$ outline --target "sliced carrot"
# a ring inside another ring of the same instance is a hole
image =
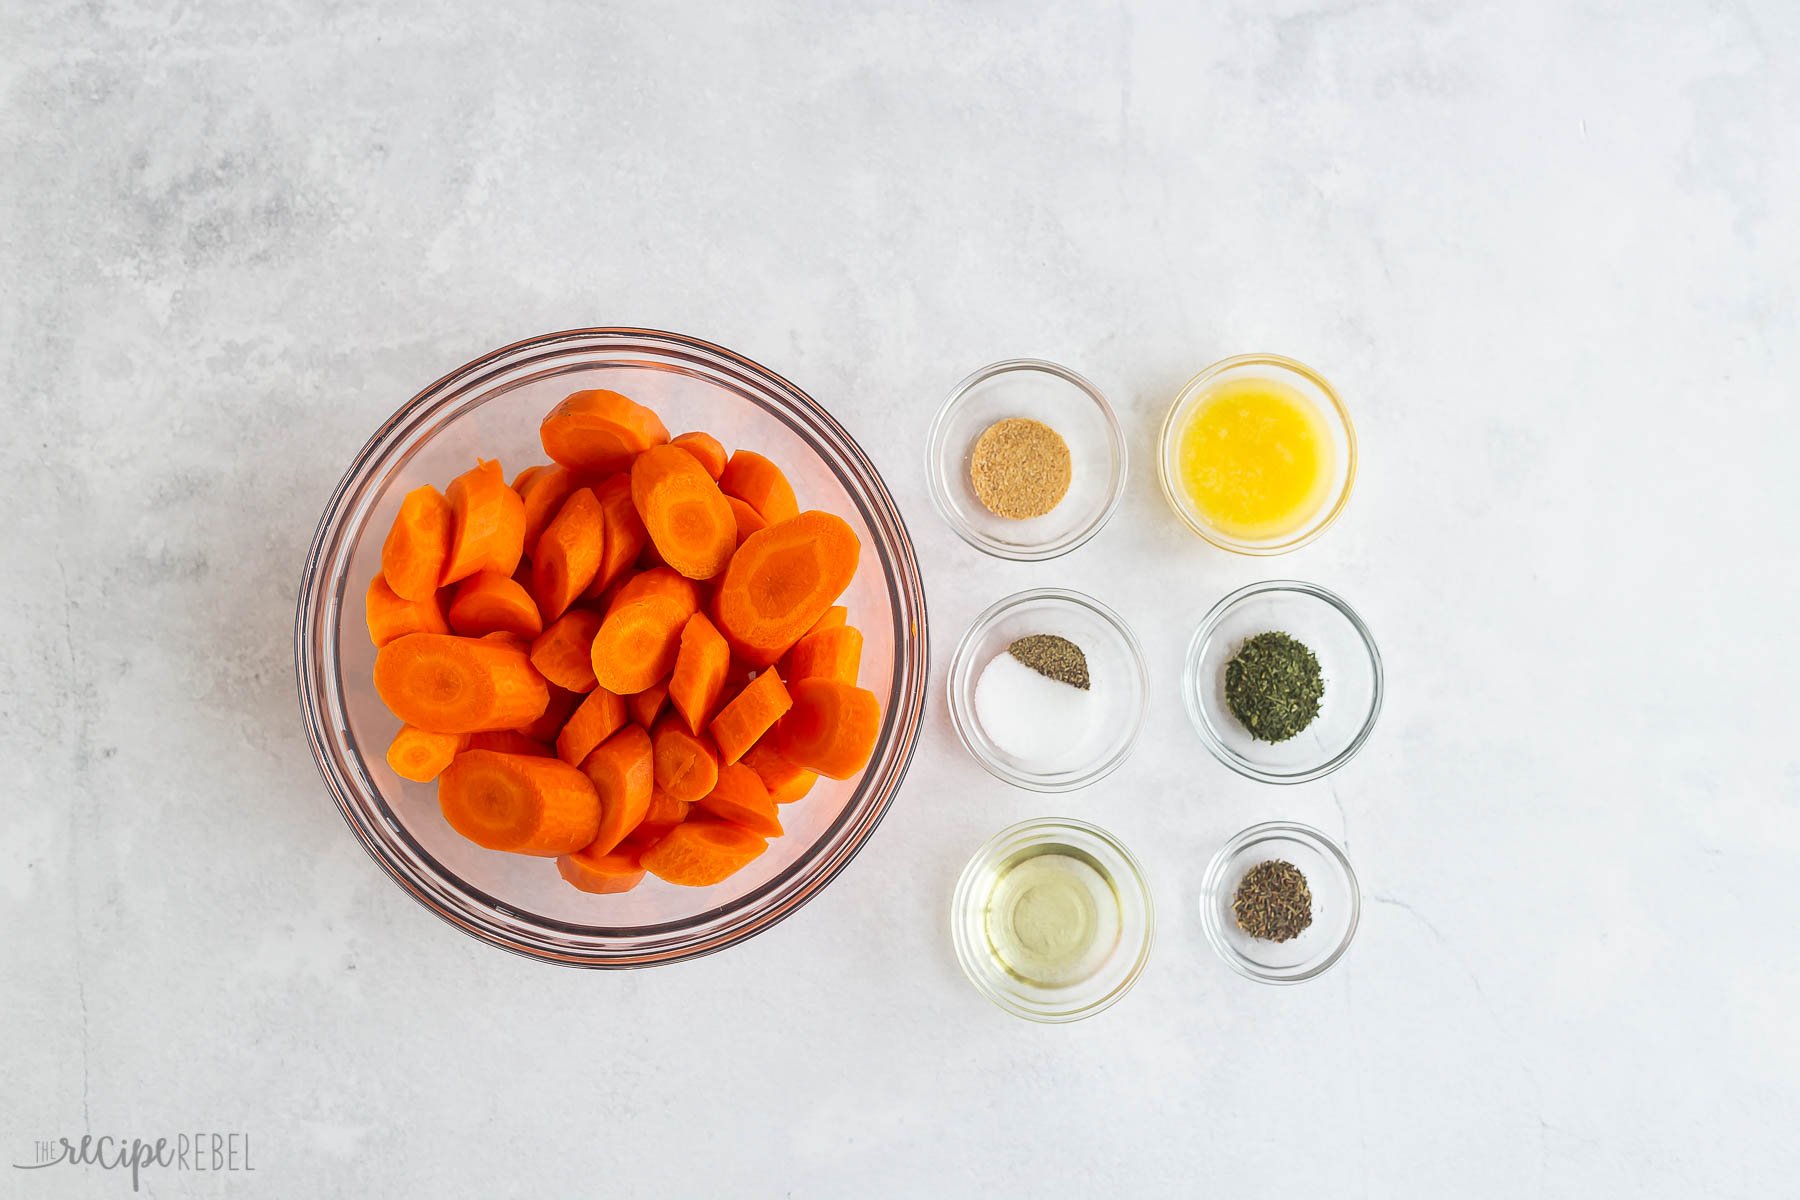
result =
[[[736,520],[717,483],[691,454],[675,446],[655,446],[638,455],[631,468],[632,500],[660,557],[682,575],[695,579],[711,579],[724,570],[736,547]]]
[[[879,733],[881,717],[878,698],[869,690],[828,679],[807,679],[796,682],[792,688],[793,706],[775,730],[772,748],[789,761],[835,779],[847,779],[867,765]]]
[[[667,718],[657,723],[652,736],[654,774],[656,785],[672,799],[695,802],[711,791],[719,776],[718,753],[705,737],[692,734],[676,718]]]
[[[600,503],[605,534],[602,558],[594,580],[586,594],[589,598],[596,597],[624,574],[637,560],[648,541],[648,535],[632,501],[629,471],[608,477],[592,489]]]
[[[550,524],[570,496],[580,485],[581,480],[578,474],[559,464],[537,467],[515,480],[513,487],[521,497],[525,514],[523,545],[526,555],[533,555],[543,532]]]
[[[639,692],[626,697],[625,701],[630,719],[639,726],[647,730],[652,728],[668,697],[670,684],[668,680],[663,680]]]
[[[712,718],[721,698],[730,664],[730,648],[705,614],[697,612],[688,618],[681,635],[678,652],[669,685],[669,697],[692,733],[698,734]]]
[[[847,523],[834,515],[813,511],[773,525],[750,536],[732,559],[715,593],[713,618],[739,658],[756,667],[771,664],[818,621],[848,585],[856,570],[861,545]]]
[[[529,656],[533,640],[508,631],[497,631],[480,636],[478,640],[503,646]]]
[[[489,849],[544,856],[567,854],[592,843],[600,823],[600,803],[593,785],[585,774],[554,758],[511,754],[485,750],[467,750],[459,754],[439,779],[438,799],[445,818],[462,836]]]
[[[613,391],[589,390],[573,393],[551,410],[540,426],[540,438],[545,451],[555,462],[575,470],[596,473],[618,471],[628,465],[634,455],[668,441],[668,430],[653,411]]]
[[[523,550],[525,516],[523,501],[506,483],[499,462],[486,459],[451,482],[445,493],[455,516],[450,554],[440,582],[447,585],[461,580],[479,571],[491,569],[509,577],[516,569]]]
[[[793,703],[777,672],[771,669],[762,672],[720,710],[709,726],[723,763],[734,763],[788,711]]]
[[[511,577],[492,570],[482,570],[457,584],[447,614],[450,628],[462,636],[479,637],[496,632],[507,632],[529,639],[537,637],[542,631],[543,623],[538,607],[527,590]]]
[[[600,814],[597,830],[588,849],[597,855],[610,851],[642,821],[649,806],[654,780],[653,755],[649,735],[637,726],[627,725],[587,756],[579,768],[592,784],[598,797]]]
[[[426,783],[436,779],[464,747],[465,735],[437,733],[404,724],[387,749],[386,760],[397,776],[414,782]]]
[[[822,630],[846,624],[847,620],[847,608],[842,605],[834,605],[828,608],[825,612],[813,626],[807,631],[807,636]]]
[[[542,757],[554,754],[551,747],[545,743],[534,740],[518,730],[480,731],[467,735],[466,749],[483,750],[511,754]]]
[[[723,492],[748,502],[770,525],[794,518],[799,511],[795,494],[786,477],[773,462],[756,452],[741,449],[732,454],[718,481]]]
[[[720,477],[727,463],[726,451],[718,439],[705,432],[695,431],[678,435],[671,440],[671,444],[682,448],[695,457],[715,481]]]
[[[371,640],[378,649],[409,633],[448,633],[450,629],[436,592],[421,601],[406,600],[394,593],[382,574],[377,574],[371,581],[365,596],[365,618]]]
[[[659,788],[655,788],[643,822],[639,828],[650,824],[671,826],[685,820],[693,806],[691,802],[676,799]]]
[[[727,496],[727,502],[731,509],[736,523],[736,541],[739,546],[753,533],[766,527],[768,523],[751,505],[735,496]]]
[[[550,700],[544,713],[537,719],[519,728],[519,732],[534,741],[548,745],[554,743],[563,727],[584,700],[584,695],[550,684]],[[530,648],[528,642],[525,647],[528,654]]]
[[[653,596],[663,596],[676,601],[687,616],[697,612],[700,606],[699,590],[695,583],[666,566],[643,570],[623,580],[620,585],[612,594],[603,610],[607,615],[626,604]]]
[[[534,464],[524,468],[516,474],[512,481],[511,485],[514,490],[521,493],[522,499],[524,490],[530,481],[548,468],[545,464]]]
[[[793,646],[783,658],[781,668],[784,680],[791,685],[798,680],[810,678],[829,678],[848,684],[857,683],[863,646],[863,636],[860,630],[851,625],[840,625],[809,633]]]
[[[648,872],[671,884],[698,887],[709,886],[722,881],[762,854],[767,848],[766,840],[744,828],[727,822],[690,820],[675,827],[642,856],[642,864]]]
[[[579,488],[571,492],[556,515],[544,529],[532,553],[532,593],[546,618],[553,620],[561,616],[592,583],[598,571],[604,548],[605,527],[600,505],[591,488]]]
[[[772,739],[766,736],[740,758],[740,763],[756,772],[777,804],[793,803],[808,794],[818,778],[817,773],[790,762],[778,754],[769,743]]]
[[[597,687],[586,696],[556,736],[556,750],[559,757],[572,765],[578,765],[597,747],[626,724],[627,714],[624,699],[602,687]]]
[[[715,787],[696,802],[699,807],[721,818],[742,826],[764,837],[780,837],[783,832],[776,805],[759,776],[741,763],[721,767]]]
[[[532,644],[530,653],[532,662],[548,681],[571,691],[584,694],[593,690],[596,685],[591,653],[602,619],[599,614],[583,609],[571,609],[547,628]]]
[[[424,601],[436,591],[449,558],[453,535],[454,515],[449,501],[432,485],[423,485],[405,495],[382,549],[382,574],[395,594],[409,600]]]
[[[614,609],[603,620],[591,645],[590,673],[603,686],[624,696],[644,690],[669,676],[678,653],[680,636],[689,615],[678,601],[655,594]]]
[[[640,852],[633,848],[623,847],[600,854],[590,854],[586,848],[557,858],[557,868],[563,879],[580,890],[596,894],[614,894],[629,891],[641,882],[646,873],[640,862]]]
[[[405,723],[443,734],[517,728],[540,716],[549,703],[548,685],[523,651],[501,641],[416,632],[387,643],[377,653],[374,674],[375,688],[390,710]]]

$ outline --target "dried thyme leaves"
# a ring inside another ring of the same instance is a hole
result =
[[[1044,634],[1032,634],[1020,638],[1009,644],[1008,653],[1019,662],[1046,677],[1085,691],[1090,688],[1090,676],[1085,654],[1075,643],[1058,635]]]
[[[1283,860],[1267,860],[1252,868],[1237,887],[1232,908],[1238,927],[1252,937],[1283,943],[1303,932],[1312,924],[1312,898],[1305,876],[1292,864]]]
[[[1308,647],[1285,633],[1272,630],[1247,639],[1225,669],[1225,697],[1232,712],[1254,738],[1273,743],[1285,741],[1305,730],[1318,715],[1325,686],[1317,659]]]

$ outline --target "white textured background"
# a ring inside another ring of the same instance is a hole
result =
[[[1311,4],[562,5],[74,4],[4,0],[0,36],[0,1160],[26,1160],[35,1137],[247,1130],[254,1176],[146,1175],[143,1194],[769,1196],[1009,1194],[1455,1196],[1783,1194],[1799,1179],[1800,783],[1796,712],[1800,11],[1784,0]],[[352,843],[304,751],[292,682],[291,613],[304,545],[340,470],[383,417],[425,383],[486,349],[543,330],[611,322],[681,329],[744,351],[810,389],[867,445],[909,517],[930,587],[936,662],[928,735],[900,801],[867,849],[820,899],[771,933],[705,962],[635,975],[557,971],[478,946],[404,897]],[[1013,1022],[975,995],[952,961],[944,911],[956,870],[990,831],[1050,811],[1098,820],[1135,846],[1154,878],[1163,923],[1151,969],[1115,1010],[1068,1029]],[[1055,582],[1090,590],[1133,621],[1153,661],[1155,707],[1135,758],[1089,792],[1044,799],[988,779],[949,735],[938,686],[949,648],[976,610],[1010,590]],[[1177,658],[1196,619],[1226,589],[1278,573],[1321,581],[1362,609],[1388,657],[1387,713],[1361,757],[1329,781],[1283,790],[1242,781],[1206,757],[1176,703]],[[1051,566],[998,564],[956,543],[926,501],[920,460],[928,418],[949,385],[982,362],[1024,353],[1068,362],[1113,396],[1138,456],[1124,509],[1097,542]],[[1167,399],[1205,362],[1254,348],[1300,356],[1337,382],[1359,420],[1364,469],[1347,517],[1316,546],[1274,563],[1230,559],[1178,531],[1145,464]],[[1207,857],[1242,825],[1278,816],[1341,832],[1366,887],[1365,925],[1341,966],[1301,988],[1263,988],[1231,975],[1201,939],[1193,896]],[[123,1195],[118,1175],[0,1170],[5,1195]]]

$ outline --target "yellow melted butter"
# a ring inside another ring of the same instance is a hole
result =
[[[1199,518],[1227,536],[1248,540],[1278,537],[1305,525],[1325,501],[1334,471],[1335,452],[1328,428],[1314,403],[1293,387],[1272,379],[1239,379],[1221,383],[1204,395],[1187,415],[1178,440],[1178,486]]]

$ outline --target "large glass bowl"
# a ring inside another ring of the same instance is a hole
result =
[[[672,962],[720,950],[768,928],[817,894],[851,859],[880,822],[900,785],[916,744],[923,712],[928,654],[924,592],[909,535],[882,479],[858,445],[824,409],[791,383],[737,354],[687,336],[640,329],[590,329],[543,335],[484,355],[428,387],[391,417],[358,454],[327,505],[305,564],[295,629],[299,691],[308,738],[328,788],[357,839],[398,884],[444,919],[485,942],[544,961],[587,967],[640,967]],[[806,798],[782,808],[786,833],[749,867],[711,889],[679,888],[651,878],[627,894],[589,895],[562,882],[552,860],[485,851],[452,831],[436,804],[435,787],[402,781],[387,766],[384,752],[398,725],[371,686],[374,651],[363,624],[363,596],[401,497],[420,483],[443,485],[481,457],[499,457],[509,474],[545,458],[537,434],[542,415],[570,392],[588,388],[614,389],[656,409],[673,432],[706,429],[730,447],[753,447],[784,467],[804,508],[826,509],[848,520],[864,546],[860,570],[841,601],[866,637],[861,683],[882,699],[883,725],[869,766],[849,782],[821,779]]]

